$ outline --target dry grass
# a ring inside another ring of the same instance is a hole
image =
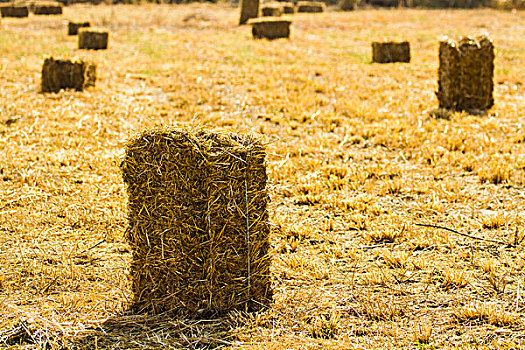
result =
[[[224,5],[197,4],[176,6],[65,6],[63,18],[1,19],[0,40],[0,272],[0,347],[112,349],[227,347],[249,349],[322,348],[524,348],[524,285],[525,130],[522,123],[525,112],[525,13],[488,10],[370,10],[294,15],[291,40],[252,40],[249,26],[238,27],[238,10]],[[219,320],[192,321],[127,312],[131,288],[127,275],[132,253],[123,240],[127,199],[119,168],[126,140],[141,129],[165,124],[261,133],[267,141],[275,303],[271,311],[252,315],[233,313]],[[440,35],[476,34],[489,31],[496,47],[495,105],[486,116],[437,112],[437,49]],[[74,55],[97,64],[98,85],[83,92],[39,93],[43,57]],[[109,51],[77,51],[76,37],[67,37],[64,19],[89,21],[112,32]],[[370,64],[371,40],[410,40],[412,52],[411,64]],[[461,233],[505,243],[494,243],[415,223],[439,225]]]

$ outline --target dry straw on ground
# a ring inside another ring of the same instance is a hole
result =
[[[80,29],[78,36],[78,48],[82,49],[103,50],[108,48],[108,42],[109,34],[106,30],[98,29],[94,29],[88,28],[90,29]]]
[[[94,64],[85,62],[80,60],[73,60],[55,59],[51,57],[45,59],[42,69],[41,86],[41,92],[58,92],[62,89],[73,89],[77,91],[81,91],[88,87],[95,85],[96,77],[96,67]]]
[[[70,21],[69,23],[68,21],[68,35],[78,35],[79,30],[80,28],[84,28],[91,27],[91,22],[88,21],[84,22],[74,22]]]
[[[437,94],[440,108],[477,113],[486,111],[492,107],[494,103],[493,93],[494,89],[494,48],[492,40],[486,34],[478,37],[464,37],[457,41],[446,38],[440,42],[439,51],[438,90]]]
[[[278,17],[267,17],[265,18],[260,18],[252,20],[249,22],[252,26],[252,32],[253,38],[257,39],[261,39],[263,38],[272,40],[282,38],[290,38],[290,29],[291,21],[292,20]]]
[[[36,15],[59,15],[63,13],[63,6],[61,3],[55,2],[36,2],[32,7],[32,12]]]
[[[240,17],[239,24],[241,25],[246,24],[249,20],[253,18],[257,18],[259,15],[259,11],[260,1],[258,0],[241,0],[240,12]]]
[[[372,62],[381,63],[406,62],[405,63],[410,62],[410,46],[409,42],[406,41],[402,42],[372,42]]]
[[[193,132],[174,129],[158,129],[144,132],[128,143],[122,167],[124,181],[128,184],[129,206],[127,239],[133,250],[131,269],[135,307],[156,311],[166,311],[193,317],[205,317],[221,315],[233,310],[254,311],[268,306],[272,298],[269,269],[270,263],[266,183],[265,148],[254,136],[246,135],[210,133],[202,131]]]
[[[325,3],[321,2],[313,1],[301,1],[297,2],[297,12],[302,13],[315,13],[324,12],[326,7]]]
[[[25,5],[9,4],[5,4],[7,5],[0,5],[0,12],[2,17],[18,17],[16,18],[28,17],[29,13],[29,8]]]
[[[279,4],[268,4],[263,6],[261,10],[262,16],[267,17],[278,17],[282,15],[283,13],[283,9],[281,5]]]

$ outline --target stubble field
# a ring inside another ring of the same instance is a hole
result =
[[[263,349],[358,348],[384,349],[405,348],[525,348],[525,12],[485,10],[366,10],[294,15],[291,40],[252,40],[249,26],[237,26],[239,10],[223,3],[184,5],[101,6],[78,5],[66,7],[63,17],[1,18],[0,29],[0,347],[67,349],[144,349],[223,347]],[[131,294],[127,271],[132,254],[123,237],[126,226],[126,191],[119,168],[126,140],[138,131],[163,124],[262,134],[267,145],[275,303],[272,309],[256,315],[233,313],[222,319],[193,321],[126,312]],[[443,35],[483,34],[489,32],[496,46],[495,107],[485,116],[436,112],[438,38]],[[97,86],[82,92],[40,93],[40,74],[44,56],[77,57],[97,63]],[[89,20],[110,30],[109,51],[77,51],[77,39],[66,35],[67,19]],[[370,64],[370,42],[379,39],[410,40],[412,52],[411,64]]]

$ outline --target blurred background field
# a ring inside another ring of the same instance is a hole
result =
[[[291,40],[252,40],[250,26],[237,26],[239,11],[230,4],[197,3],[180,5],[102,5],[76,4],[65,8],[62,17],[1,18],[0,27],[0,342],[14,348],[114,348],[118,349],[226,347],[241,348],[523,348],[525,344],[525,293],[523,240],[525,236],[525,15],[524,11],[425,9],[364,9],[356,11],[293,15]],[[234,313],[223,319],[202,321],[176,320],[160,316],[130,314],[125,310],[131,297],[127,271],[132,255],[123,238],[126,222],[126,194],[119,168],[127,138],[143,129],[163,125],[188,126],[263,134],[267,144],[275,308],[256,315]],[[489,32],[496,48],[494,107],[484,116],[437,111],[438,40],[442,35],[456,36]],[[39,93],[42,63],[46,56],[83,58],[97,64],[97,85],[82,92]],[[67,37],[67,20],[87,20],[110,31],[108,51],[78,51],[76,37]],[[385,39],[410,41],[412,63],[372,65],[370,42]],[[418,224],[441,226],[453,231]]]

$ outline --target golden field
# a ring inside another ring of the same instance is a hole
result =
[[[65,8],[62,17],[1,18],[0,29],[0,349],[166,349],[170,348],[303,349],[358,349],[525,348],[525,13],[521,11],[373,9],[293,15],[291,40],[252,40],[250,26],[237,26],[239,10],[227,4],[195,4],[187,5],[77,5]],[[128,271],[132,253],[123,238],[126,227],[126,191],[119,168],[126,140],[143,129],[164,125],[261,134],[267,145],[275,303],[271,310],[257,314],[234,313],[216,320],[178,320],[165,315],[132,314],[126,310],[131,298]],[[489,32],[496,46],[495,106],[484,116],[437,111],[438,38]],[[45,56],[82,58],[97,64],[97,86],[82,92],[40,93],[40,73]],[[77,38],[66,36],[67,19],[87,20],[110,31],[108,51],[77,51]],[[408,64],[370,64],[371,42],[378,39],[409,40],[413,61]]]

